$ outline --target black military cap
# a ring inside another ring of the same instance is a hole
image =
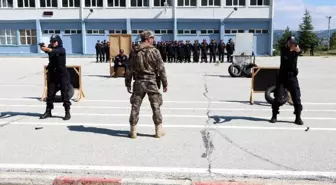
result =
[[[289,42],[291,44],[297,44],[297,43],[294,36],[290,36],[287,38],[287,42]]]

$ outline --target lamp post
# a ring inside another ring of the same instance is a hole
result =
[[[333,16],[327,16],[328,20],[328,52],[330,49],[330,40],[331,36],[330,29],[330,21],[332,17]]]

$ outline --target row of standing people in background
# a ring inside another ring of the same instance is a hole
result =
[[[184,41],[162,41],[153,44],[160,52],[164,62],[191,62],[191,56],[193,56],[193,62],[199,62],[201,58],[201,62],[208,62],[208,52],[210,56],[210,62],[215,62],[217,61],[224,62],[224,55],[227,55],[227,61],[231,63],[233,59],[232,55],[235,50],[235,45],[231,38],[228,43],[224,43],[222,39],[218,44],[214,38],[209,44],[204,38],[202,44],[196,39],[192,45],[188,39],[185,44]],[[108,62],[110,57],[110,53],[109,42],[105,40],[100,42],[98,39],[95,47],[96,51],[96,62]],[[132,44],[132,48],[139,44],[134,42]],[[218,60],[216,59],[218,54]]]

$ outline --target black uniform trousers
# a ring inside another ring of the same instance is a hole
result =
[[[127,64],[122,62],[120,66],[118,63],[119,62],[114,62],[114,71],[116,74],[118,67],[125,67],[126,70],[128,68]]]
[[[200,53],[198,52],[194,52],[193,55],[193,62],[199,62]]]
[[[227,55],[227,61],[229,62],[233,62],[233,55],[232,57],[233,52],[228,52]]]
[[[219,61],[224,62],[224,52],[219,52]]]
[[[279,114],[280,101],[282,97],[283,94],[286,93],[285,89],[290,92],[291,97],[293,102],[294,110],[294,114],[300,114],[303,108],[301,102],[301,93],[299,84],[298,79],[295,75],[291,75],[289,72],[289,74],[285,76],[281,76],[277,79],[275,92],[274,94],[275,98],[273,103],[272,104],[272,112],[275,116],[275,114]]]
[[[185,61],[189,63],[190,61],[191,63],[191,53],[187,53],[185,57]]]
[[[207,61],[207,52],[202,52],[202,56],[201,59],[203,59],[206,63]]]
[[[216,62],[216,53],[214,52],[210,52],[210,62],[213,62],[211,61]]]
[[[71,103],[70,100],[69,94],[70,82],[70,78],[66,68],[64,67],[60,67],[62,68],[48,68],[47,77],[47,97],[46,99],[47,109],[53,109],[54,107],[55,96],[58,90],[62,91],[61,92],[61,96],[63,104],[65,110],[70,110]]]

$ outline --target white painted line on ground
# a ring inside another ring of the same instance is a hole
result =
[[[0,164],[0,170],[3,171],[9,170],[14,171],[40,171],[44,170],[49,171],[59,171],[63,172],[72,171],[70,172],[79,171],[86,171],[97,172],[101,171],[114,172],[136,172],[169,173],[175,173],[198,174],[209,174],[208,168],[188,168],[166,167],[154,167],[120,166],[105,166],[83,165],[65,165],[43,164],[8,164]],[[239,176],[245,176],[280,177],[312,177],[319,178],[323,177],[332,178],[336,178],[336,172],[318,171],[287,171],[265,170],[229,169],[220,169],[212,168],[211,172],[218,174],[224,175]]]
[[[82,123],[62,122],[11,122],[10,125],[18,125],[51,126],[77,126],[98,127],[124,127],[129,128],[130,124],[123,124],[101,123]],[[218,124],[220,125],[211,125],[210,128],[217,129],[227,129],[248,130],[287,130],[300,131],[304,131],[308,128],[304,125],[303,126],[291,127],[285,127],[263,126],[236,126],[222,125]],[[187,128],[202,129],[207,127],[209,126],[201,125],[176,125],[164,124],[163,128]],[[309,131],[336,131],[336,128],[321,128],[309,127]],[[137,127],[153,128],[155,126],[152,124],[138,124]],[[5,124],[8,122],[0,122],[0,126],[1,124]]]
[[[168,103],[187,104],[208,104],[208,102],[206,101],[192,101],[174,100],[176,101],[168,100],[164,100],[164,103]],[[86,102],[103,102],[122,103],[130,103],[129,99],[125,100],[96,100],[84,99],[81,101]],[[32,99],[26,98],[28,99],[22,98],[0,98],[0,101],[37,101],[37,99]],[[336,102],[304,102],[301,104],[306,105],[336,105]],[[237,102],[230,102],[229,100],[227,101],[210,101],[211,104],[241,104],[243,103]],[[144,99],[143,103],[149,103],[149,101]],[[266,101],[265,104],[267,104]]]
[[[125,109],[130,110],[131,106],[120,107],[106,106],[81,106],[73,105],[72,108],[77,109],[118,109]],[[208,110],[214,111],[265,111],[269,112],[271,110],[270,108],[266,109],[257,109],[253,107],[250,108],[252,109],[245,109],[225,108],[211,108]],[[204,108],[182,107],[163,107],[160,109],[165,110],[203,110],[205,111],[209,109],[208,108]],[[15,104],[17,105],[11,104],[0,104],[0,107],[22,107],[27,108],[32,107],[45,108],[45,105],[31,105]],[[334,109],[305,109],[304,112],[336,112],[336,108]],[[291,109],[281,109],[281,111],[292,112],[294,111],[293,108]],[[149,107],[143,107],[140,109],[151,110],[151,108]]]
[[[113,114],[95,113],[71,113],[71,115],[78,116],[84,116],[91,117],[89,116],[106,117],[128,117],[130,116],[129,112],[128,114]],[[208,116],[204,115],[196,115],[176,114],[164,114],[163,117],[182,118],[208,118]],[[302,119],[307,120],[336,120],[336,117],[302,117]],[[151,117],[154,115],[150,114],[140,114],[139,117]],[[54,115],[60,116],[64,116],[64,113],[56,112],[51,113]],[[253,118],[260,119],[269,119],[269,117],[265,117],[253,116]],[[296,118],[294,117],[281,117],[277,119],[289,119],[291,120]],[[220,119],[221,117],[225,117],[226,116],[214,115],[212,116],[210,116],[210,118],[214,118],[217,117]],[[3,114],[1,115],[2,117],[11,116],[10,113],[6,113],[8,114]],[[23,116],[24,118],[24,114],[19,116]]]
[[[1,85],[0,86],[1,87],[32,87],[43,86],[43,84],[39,85],[24,85],[16,84],[18,85],[14,84],[3,84]]]

